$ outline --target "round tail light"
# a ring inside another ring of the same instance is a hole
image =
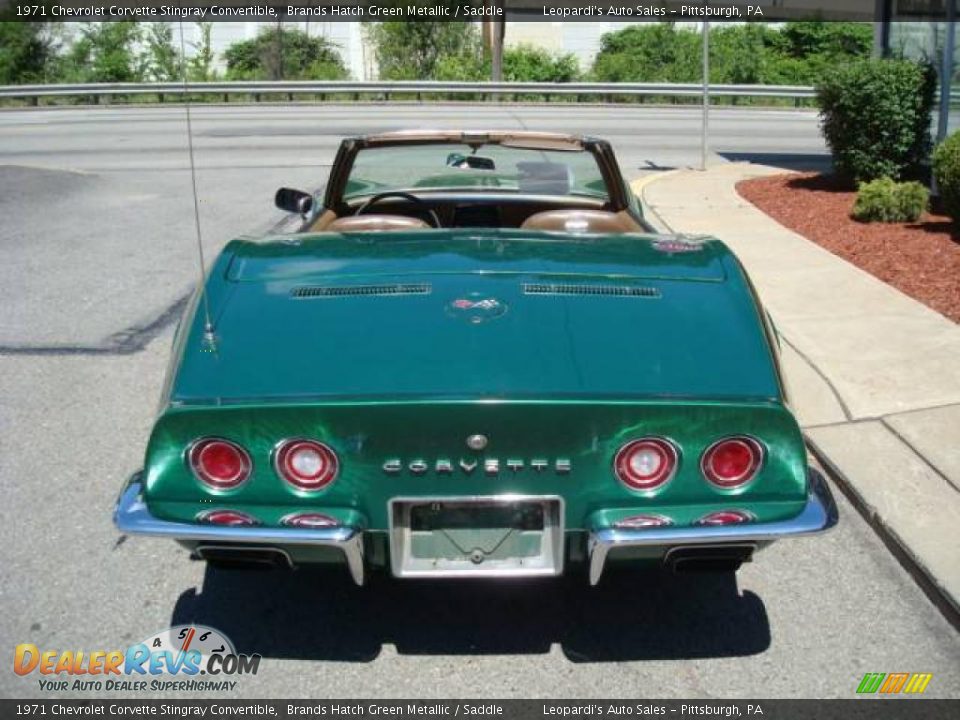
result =
[[[286,516],[281,519],[281,524],[285,526],[308,529],[313,529],[329,527],[336,527],[340,524],[334,517],[319,513],[296,513]]]
[[[276,452],[275,463],[277,471],[282,478],[298,489],[310,491],[319,490],[333,482],[338,472],[339,463],[336,454],[327,446],[319,442],[308,440],[291,440],[282,444]]]
[[[723,439],[715,443],[707,449],[703,456],[701,464],[702,471],[707,480],[717,487],[727,489],[739,487],[747,483],[755,476],[763,461],[763,449],[760,443],[753,438],[743,436]]]
[[[666,517],[660,515],[650,514],[642,514],[625,518],[614,523],[614,527],[618,529],[625,529],[638,530],[669,526],[673,525],[673,521]]]
[[[614,460],[615,472],[619,480],[631,489],[646,491],[654,490],[667,482],[673,475],[677,466],[678,454],[673,444],[665,439],[657,438],[645,438],[632,441],[620,448]]]
[[[255,518],[243,512],[231,510],[213,510],[204,512],[197,516],[197,521],[202,523],[226,526],[254,526],[260,524]]]
[[[235,488],[241,484],[249,477],[252,465],[249,455],[241,446],[223,439],[209,438],[199,440],[192,445],[188,454],[191,470],[200,481],[211,488],[223,490]]]
[[[752,521],[753,517],[750,513],[740,510],[722,510],[710,513],[699,519],[695,524],[703,526],[717,526],[738,524],[745,523]]]

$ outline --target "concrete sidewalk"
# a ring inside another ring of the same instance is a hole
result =
[[[960,614],[960,326],[812,242],[782,226],[736,194],[735,186],[741,179],[784,172],[776,168],[736,163],[713,166],[706,171],[686,170],[670,172],[635,183],[650,221],[664,231],[716,235],[733,249],[747,268],[784,341],[784,367],[795,408],[813,449],[848,488],[881,531],[904,552],[953,609]]]

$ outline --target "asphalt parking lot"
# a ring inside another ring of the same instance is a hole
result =
[[[0,480],[5,520],[0,526],[0,648],[28,641],[49,649],[108,650],[127,646],[173,624],[193,622],[217,627],[233,639],[239,651],[263,654],[259,674],[241,679],[233,697],[851,697],[865,672],[932,672],[927,697],[960,697],[960,640],[953,629],[839,492],[841,525],[828,536],[780,542],[735,576],[612,575],[592,590],[583,577],[499,585],[396,581],[380,576],[359,590],[342,570],[244,573],[207,570],[172,543],[120,537],[109,520],[114,498],[128,475],[138,469],[162,382],[176,309],[196,278],[192,209],[180,110],[155,109],[0,112]],[[197,135],[201,217],[209,254],[235,234],[261,231],[279,218],[270,201],[277,185],[317,187],[341,135],[377,128],[456,124],[559,129],[611,137],[627,176],[698,161],[696,110],[537,109],[377,107],[334,108],[198,109]],[[790,163],[822,163],[824,154],[813,114],[733,110],[714,119],[714,149],[724,159],[756,154]],[[35,677],[20,677],[0,671],[0,696],[44,697]]]

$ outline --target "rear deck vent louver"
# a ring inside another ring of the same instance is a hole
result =
[[[383,296],[426,295],[431,293],[431,284],[416,283],[418,284],[394,284],[343,286],[307,286],[295,288],[290,292],[293,298],[303,299],[318,298]]]
[[[523,289],[525,295],[566,295],[599,296],[633,297],[640,298],[660,298],[660,291],[655,288],[645,287],[603,285],[569,284],[524,284]]]

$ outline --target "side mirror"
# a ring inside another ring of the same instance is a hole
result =
[[[275,195],[275,203],[278,208],[285,211],[299,214],[304,217],[309,214],[313,207],[313,198],[311,194],[295,189],[282,187],[278,189]]]

